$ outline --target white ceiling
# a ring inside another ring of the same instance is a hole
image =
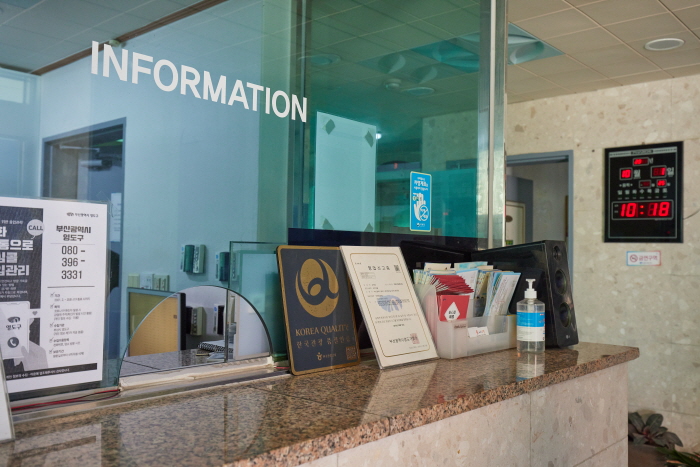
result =
[[[0,3],[0,66],[22,71],[33,71],[89,48],[93,40],[103,42],[147,25],[165,16],[197,2],[197,0],[5,0]]]
[[[700,73],[700,0],[509,0],[509,21],[561,50],[564,55],[508,67],[507,88],[510,103]],[[342,62],[327,68],[312,71],[312,80],[337,86],[350,81],[369,87],[380,87],[387,77],[356,64],[367,58],[455,37],[478,30],[478,2],[472,0],[315,0],[311,2],[312,22],[310,46],[316,53],[333,53],[342,57]],[[197,2],[192,0],[0,0],[0,66],[25,71],[32,71],[89,48],[91,40],[106,41],[139,28]],[[420,100],[426,109],[446,111],[464,105],[457,93],[472,92],[477,83],[474,77],[463,76],[443,79],[431,84],[437,92]],[[668,52],[649,52],[642,47],[648,40],[671,36],[686,40],[682,48]],[[209,25],[199,31],[202,41],[211,40],[206,33],[222,29],[212,27],[219,18],[211,17]],[[228,4],[239,6],[260,3],[260,0],[230,0]]]
[[[518,102],[546,97],[583,92],[700,73],[700,0],[509,0],[509,21],[543,40],[562,51],[564,55],[508,67],[507,86],[509,102]],[[686,42],[680,49],[664,52],[652,52],[644,49],[644,44],[651,40],[666,37],[680,38]]]

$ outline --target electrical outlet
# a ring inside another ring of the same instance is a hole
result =
[[[204,331],[205,311],[204,307],[195,307],[192,309],[191,320],[191,327],[190,334],[194,336],[201,336]]]
[[[140,288],[145,289],[153,289],[154,275],[151,273],[143,273],[141,274],[140,275]]]
[[[205,271],[205,265],[206,249],[205,245],[201,244],[199,245],[195,245],[194,248],[192,267],[192,274],[203,274]]]

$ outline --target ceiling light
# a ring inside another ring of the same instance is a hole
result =
[[[402,82],[400,79],[392,78],[388,79],[384,82],[384,87],[388,90],[396,90],[401,86]]]
[[[377,131],[376,135],[375,135],[377,140],[381,139],[382,137],[382,133],[378,132]]]
[[[684,45],[684,40],[677,38],[661,38],[663,39],[658,39],[647,42],[644,47],[646,50],[653,51],[666,51],[678,48]]]

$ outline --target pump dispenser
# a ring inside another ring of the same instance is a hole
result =
[[[517,349],[519,353],[525,352],[532,353],[540,353],[544,352],[545,342],[545,319],[544,315],[545,309],[544,303],[537,299],[537,293],[533,286],[535,279],[527,279],[529,287],[525,292],[524,299],[517,303]]]

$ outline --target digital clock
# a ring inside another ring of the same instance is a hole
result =
[[[613,219],[651,219],[655,218],[664,219],[672,218],[672,201],[656,201],[654,202],[617,202],[613,203],[613,210],[612,215]]]
[[[605,149],[605,197],[604,242],[671,242],[682,243],[683,154],[683,142],[673,142],[641,146]]]
[[[656,167],[652,167],[651,174],[653,178],[665,177],[666,175],[666,167],[664,166],[654,166]]]

